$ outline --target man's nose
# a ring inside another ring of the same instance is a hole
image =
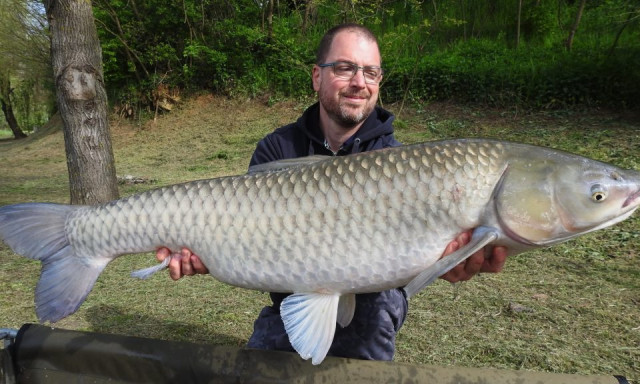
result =
[[[360,88],[364,88],[366,85],[363,69],[358,68],[356,71],[355,75],[351,78],[350,85],[359,87]]]

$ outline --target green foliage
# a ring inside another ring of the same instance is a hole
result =
[[[45,123],[53,112],[54,95],[50,72],[49,43],[44,26],[46,22],[44,11],[41,3],[28,0],[6,0],[1,4],[4,11],[0,13],[0,69],[2,73],[0,81],[0,98],[7,106],[12,108],[19,129],[29,132]],[[0,111],[0,128],[8,127],[4,114]]]
[[[189,84],[202,84],[208,87],[215,88],[222,88],[225,81],[226,65],[228,59],[226,54],[194,41],[186,44],[183,54],[188,61],[184,63],[182,68],[185,81]]]
[[[44,125],[48,121],[53,109],[53,102],[48,89],[44,88],[39,79],[31,77],[24,79],[17,84],[14,84],[12,100],[20,128],[24,126],[25,130],[30,131],[37,127]]]
[[[631,0],[605,0],[587,4],[570,53],[565,51],[564,44],[575,18],[579,2],[560,2],[552,0],[523,0],[519,26],[517,2],[504,0],[467,2],[373,1],[332,2],[326,0],[275,2],[273,16],[269,17],[269,2],[206,0],[185,0],[181,2],[98,0],[94,6],[103,48],[106,81],[112,100],[144,105],[150,103],[152,91],[160,84],[193,92],[207,90],[228,95],[257,96],[263,94],[296,97],[311,93],[310,76],[316,45],[324,32],[337,23],[351,21],[361,23],[371,28],[379,37],[386,73],[382,89],[385,102],[401,100],[453,100],[503,105],[520,105],[532,108],[548,108],[576,106],[638,107],[640,96],[632,84],[638,84],[640,47],[640,8]]]
[[[551,47],[555,43],[566,37],[563,31],[558,27],[558,15],[559,9],[557,1],[549,0],[544,0],[535,5],[531,5],[525,8],[523,13],[522,34],[526,40],[537,43],[544,47]],[[566,8],[562,8],[565,12],[563,19],[568,19],[570,16]]]
[[[383,93],[386,99],[397,99],[403,95],[407,85],[411,80],[411,92],[414,98],[425,100],[451,100],[499,105],[523,105],[535,108],[554,108],[576,106],[638,107],[640,102],[640,91],[637,86],[640,82],[640,47],[608,57],[592,47],[577,47],[571,52],[566,52],[563,47],[548,48],[530,45],[525,49],[513,50],[494,40],[475,40],[463,41],[448,49],[426,55],[417,63],[413,60],[398,60],[389,64],[390,70],[384,85]]]

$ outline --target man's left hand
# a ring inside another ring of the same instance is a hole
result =
[[[497,273],[503,270],[507,255],[507,249],[502,246],[492,247],[491,252],[487,252],[490,248],[485,248],[480,250],[442,276],[441,278],[452,283],[469,280],[475,275],[481,272],[492,273]],[[473,232],[469,231],[461,234],[449,244],[443,253],[442,258],[456,251],[470,242],[472,233]]]

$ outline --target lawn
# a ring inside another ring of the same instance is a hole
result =
[[[640,214],[612,228],[588,235],[561,245],[511,258],[501,274],[484,274],[457,286],[440,280],[411,300],[408,318],[398,336],[396,361],[424,364],[488,367],[582,374],[619,374],[640,382]],[[176,182],[243,173],[257,141],[273,129],[296,119],[311,100],[266,103],[203,96],[187,101],[180,108],[153,121],[137,122],[112,117],[111,126],[118,176],[131,175],[146,182],[138,184],[121,184],[121,196]],[[268,303],[268,294],[223,285],[207,275],[173,281],[163,272],[144,282],[129,278],[130,271],[155,264],[154,254],[122,256],[108,266],[79,312],[55,324],[61,328],[239,346],[245,345],[259,310]],[[405,107],[396,125],[397,138],[406,143],[454,137],[490,137],[560,148],[628,168],[640,169],[640,118],[636,114],[599,111],[556,111],[533,112],[479,108],[445,104]],[[30,201],[67,202],[69,198],[63,138],[60,130],[46,129],[42,133],[21,141],[0,140],[0,205]],[[34,313],[33,294],[40,268],[38,263],[18,257],[0,243],[0,287],[5,294],[0,297],[0,327],[18,328],[24,323],[37,321]],[[384,106],[398,113],[393,104]]]

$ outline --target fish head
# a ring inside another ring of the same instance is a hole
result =
[[[553,152],[539,159],[526,158],[522,161],[510,163],[494,196],[496,213],[500,225],[504,233],[516,242],[533,246],[546,246],[561,242],[583,234],[607,227],[628,218],[640,205],[640,171],[625,170],[612,165],[581,157],[563,153]]]
[[[558,173],[555,188],[555,199],[558,210],[558,217],[566,232],[571,233],[581,234],[607,227],[628,218],[640,205],[640,172],[622,169],[606,164],[586,160],[583,169],[565,167]]]

